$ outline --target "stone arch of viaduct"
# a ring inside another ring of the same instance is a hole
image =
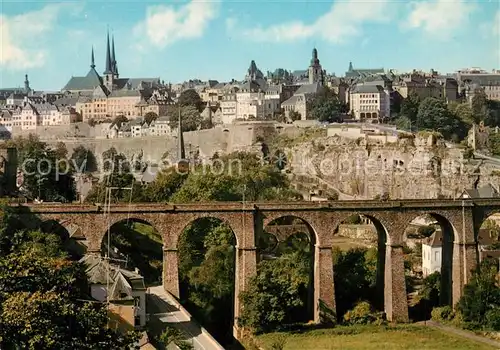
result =
[[[332,257],[333,237],[339,224],[351,215],[362,214],[372,219],[379,230],[379,234],[385,235],[386,247],[384,279],[384,306],[388,319],[401,322],[408,321],[408,313],[402,245],[404,231],[414,218],[429,214],[452,227],[453,250],[452,277],[452,302],[456,303],[460,297],[463,289],[478,261],[477,246],[477,233],[481,224],[490,214],[500,211],[500,199],[484,200],[413,200],[380,202],[373,201],[261,203],[219,203],[174,205],[152,204],[115,205],[106,216],[100,207],[88,205],[45,204],[28,206],[30,211],[21,215],[38,215],[42,221],[56,220],[63,225],[73,223],[80,227],[87,241],[88,252],[100,253],[101,243],[109,227],[115,223],[128,219],[138,219],[149,223],[162,235],[164,252],[163,271],[163,286],[167,290],[179,298],[178,255],[177,243],[181,234],[190,223],[200,218],[209,217],[220,219],[232,229],[237,241],[235,289],[235,319],[240,313],[239,293],[245,290],[249,280],[257,272],[257,257],[256,238],[259,232],[276,219],[287,216],[292,216],[303,220],[311,227],[315,234],[314,277],[314,317],[316,322],[321,322],[323,306],[335,310],[334,277]]]

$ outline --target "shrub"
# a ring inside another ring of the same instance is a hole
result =
[[[370,304],[366,301],[362,301],[357,304],[353,309],[348,311],[344,316],[344,321],[348,324],[369,324],[381,322],[382,318],[380,314],[374,312]]]
[[[442,307],[437,307],[432,310],[431,314],[432,320],[437,321],[452,321],[455,315],[451,306],[444,306]]]
[[[496,260],[487,259],[482,261],[474,273],[468,284],[464,288],[463,294],[458,304],[458,310],[462,313],[464,321],[469,328],[479,328],[498,327],[500,330],[500,310],[500,289],[497,285],[497,264]]]
[[[353,215],[349,217],[344,221],[345,224],[356,225],[360,224],[361,222],[361,217],[358,215]]]
[[[496,331],[500,331],[500,308],[497,307],[486,312],[485,316],[486,326],[489,329]]]
[[[429,237],[435,232],[435,228],[432,226],[420,226],[417,231],[419,235],[425,237]]]

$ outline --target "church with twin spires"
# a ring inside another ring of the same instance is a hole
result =
[[[95,63],[94,50],[92,47],[91,56],[90,69],[85,76],[71,77],[67,84],[62,89],[63,92],[69,92],[73,93],[84,92],[92,92],[98,89],[102,89],[104,93],[109,94],[115,91],[124,90],[134,90],[144,88],[153,88],[161,85],[160,78],[121,78],[119,75],[117,60],[115,49],[115,41],[113,36],[111,39],[108,32],[107,37],[105,67],[101,77],[97,71]]]
[[[78,97],[76,109],[83,117],[84,122],[91,119],[98,121],[112,118],[122,114],[127,117],[142,116],[149,111],[161,116],[166,109],[166,105],[171,102],[167,88],[159,78],[124,78],[119,75],[114,36],[110,38],[109,32],[107,36],[105,63],[103,72],[101,76],[96,69],[94,51],[92,47],[90,59],[90,68],[86,76],[71,77],[67,84],[60,91]]]

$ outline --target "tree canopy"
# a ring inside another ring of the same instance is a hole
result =
[[[136,333],[119,334],[107,327],[108,317],[105,305],[91,301],[88,295],[89,287],[84,266],[79,263],[69,260],[63,249],[61,238],[52,233],[42,233],[24,229],[17,223],[13,222],[16,216],[8,215],[3,217],[4,225],[1,229],[3,242],[10,242],[9,250],[1,249],[0,254],[0,347],[8,349],[14,348],[31,349],[122,349],[130,346],[139,339]],[[10,213],[10,208],[2,208],[6,213]],[[13,223],[17,230],[8,229]]]
[[[157,119],[158,117],[158,115],[154,112],[149,112],[144,115],[144,121],[149,125],[152,121]]]
[[[310,99],[309,104],[309,113],[311,117],[310,119],[315,119],[321,122],[332,122],[339,121],[342,107],[337,95],[334,92],[334,91],[327,87],[323,87],[320,92]]]
[[[201,112],[203,108],[204,104],[201,98],[197,92],[193,89],[188,89],[183,91],[180,95],[178,99],[178,104],[182,107],[186,107],[191,106],[196,108],[198,112]]]
[[[444,100],[431,97],[424,99],[418,108],[417,121],[418,128],[422,130],[428,129],[429,130],[434,130],[441,133],[446,139],[450,139],[454,138],[458,140],[462,139],[465,135],[467,131],[464,122],[457,118],[454,114],[450,112]]]
[[[23,172],[24,178],[21,191],[30,198],[39,198],[46,201],[58,201],[65,202],[74,200],[76,196],[75,184],[72,174],[72,170],[68,165],[65,158],[67,154],[66,146],[59,144],[57,149],[53,149],[33,135],[29,135],[28,138],[18,138],[13,141],[14,145],[17,149],[19,157],[19,163]]]
[[[169,117],[170,123],[170,127],[174,129],[178,128],[178,115],[180,110],[182,125],[182,131],[187,132],[196,130],[201,128],[203,119],[199,111],[195,106],[191,105],[186,105],[181,107],[177,106],[170,109]]]
[[[74,149],[71,156],[71,159],[76,172],[87,173],[97,171],[97,161],[93,152],[81,145],[80,145]]]

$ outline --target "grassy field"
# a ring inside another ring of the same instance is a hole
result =
[[[273,349],[272,343],[280,343],[284,339],[284,350],[298,349],[303,350],[311,349],[320,350],[332,349],[353,350],[399,350],[403,349],[410,350],[448,350],[492,350],[496,348],[453,335],[428,327],[416,325],[401,325],[397,326],[363,326],[337,327],[332,329],[312,330],[301,333],[275,333],[265,334],[257,337],[260,346],[264,349],[269,350]]]

